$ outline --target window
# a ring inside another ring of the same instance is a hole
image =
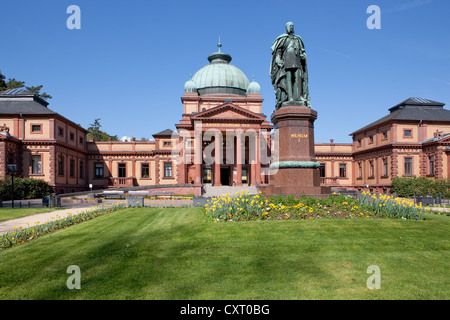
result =
[[[171,178],[172,176],[172,163],[170,162],[165,162],[164,165],[164,177],[167,178]]]
[[[407,175],[412,175],[412,158],[410,157],[406,157],[404,160],[404,174]]]
[[[118,166],[118,176],[119,178],[123,178],[127,177],[126,174],[126,164],[124,163],[119,163]]]
[[[345,178],[346,176],[346,164],[344,163],[345,164],[340,164],[339,169],[339,177],[341,178]]]
[[[369,144],[373,144],[374,140],[373,134],[372,136],[369,136]]]
[[[96,163],[95,166],[95,178],[103,178],[104,175],[103,170],[103,164],[99,163]]]
[[[70,159],[69,164],[69,175],[70,177],[74,177],[75,175],[75,161],[74,159]]]
[[[41,131],[41,125],[32,125],[31,128],[31,132],[36,133],[40,133]]]
[[[360,147],[361,147],[362,143],[361,145],[361,139],[358,139],[357,142],[357,146]]]
[[[41,155],[33,155],[32,158],[32,174],[42,174],[42,160]]]
[[[361,179],[362,179],[363,175],[362,163],[360,162],[358,162],[358,178]]]
[[[384,158],[382,159],[383,163],[383,175],[384,177],[388,177],[389,174],[388,169],[388,159],[386,158]]]
[[[383,132],[382,133],[382,138],[383,140],[387,140],[388,139],[388,135],[387,131]]]
[[[79,166],[79,178],[84,178],[84,162],[81,160],[80,159]]]
[[[70,132],[69,137],[69,139],[73,141],[74,139],[74,133],[72,132]]]
[[[164,148],[165,147],[171,146],[171,141],[164,141],[163,144]]]
[[[374,162],[373,160],[369,160],[369,178],[373,178],[374,176]]]
[[[405,129],[403,132],[404,137],[411,137],[412,135],[412,130],[408,129]]]
[[[147,163],[142,163],[141,166],[141,178],[149,178],[149,164]]]
[[[83,137],[79,137],[79,143],[82,144],[83,144],[84,140]]]
[[[320,177],[324,178],[325,176],[326,178],[325,166],[326,165],[321,163],[319,167],[319,171]]]
[[[64,137],[64,129],[62,127],[58,127],[58,135],[62,137],[63,135]]]
[[[60,157],[58,161],[58,175],[63,176],[64,176],[64,157]]]
[[[429,175],[434,175],[435,173],[435,160],[434,156],[429,156]]]

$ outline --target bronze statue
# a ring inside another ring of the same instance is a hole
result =
[[[271,47],[272,55],[270,74],[274,88],[276,97],[276,107],[277,111],[282,106],[284,102],[295,102],[300,105],[311,107],[308,86],[308,78],[307,61],[305,49],[303,42],[300,36],[294,34],[294,26],[292,22],[286,23],[286,33],[278,36]]]

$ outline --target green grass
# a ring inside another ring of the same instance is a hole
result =
[[[261,299],[265,300],[290,299],[446,299],[450,297],[448,270],[450,266],[449,217],[429,214],[426,220],[362,219],[325,219],[282,221],[263,221],[215,223],[201,221],[205,214],[203,208],[133,208],[119,211],[64,229],[0,252],[0,299]],[[365,284],[369,276],[366,271],[370,265],[378,265],[381,270],[381,290],[369,290]],[[71,264],[81,268],[81,290],[70,290],[65,286],[69,275],[66,271]]]
[[[19,218],[36,214],[45,213],[63,209],[65,208],[54,208],[40,207],[38,208],[28,207],[26,208],[0,208],[0,222]]]

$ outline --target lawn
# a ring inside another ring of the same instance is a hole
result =
[[[0,222],[15,219],[21,218],[27,216],[54,211],[63,209],[65,209],[61,207],[57,208],[37,207],[39,208],[31,207],[22,208],[24,207],[20,208],[0,208]]]
[[[40,237],[29,242],[0,251],[0,299],[259,299],[263,300],[300,299],[449,299],[450,242],[449,237],[450,217],[427,214],[426,220],[378,219],[350,219],[272,220],[233,222],[203,222],[204,208],[130,208],[111,213]],[[66,283],[69,276],[66,272],[69,265],[78,265],[81,272],[81,289],[68,290]],[[372,265],[379,266],[381,274],[381,289],[369,290],[366,285],[368,277],[367,268]]]

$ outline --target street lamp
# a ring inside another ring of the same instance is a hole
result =
[[[12,208],[14,208],[14,177],[17,171],[17,165],[15,164],[9,164],[8,166],[7,164],[7,168],[8,174],[12,175],[11,176],[12,184],[11,192],[12,204]]]

